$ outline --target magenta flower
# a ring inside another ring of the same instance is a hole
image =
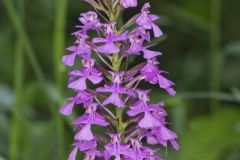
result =
[[[162,31],[160,29],[154,22],[155,20],[159,19],[159,17],[155,15],[151,14],[150,13],[149,8],[150,10],[150,4],[148,3],[146,3],[143,7],[141,11],[141,15],[137,18],[136,22],[137,24],[145,29],[152,29],[154,33],[155,38],[156,37],[159,37],[163,35]]]
[[[86,31],[90,30],[99,29],[101,27],[101,23],[99,21],[98,16],[95,12],[91,11],[89,11],[89,12],[81,14],[81,18],[80,16],[79,21],[84,25],[82,26],[78,26],[76,27],[83,29],[80,31]]]
[[[83,140],[87,141],[95,139],[94,138],[93,134],[91,130],[91,127],[94,123],[95,125],[106,126],[110,124],[100,115],[96,112],[97,108],[97,104],[87,104],[86,108],[86,112],[81,116],[76,119],[72,122],[73,124],[79,126],[83,125],[83,126],[78,132],[75,136],[75,139],[78,140]]]
[[[110,134],[110,136],[112,140],[112,142],[106,145],[105,146],[106,152],[105,154],[112,156],[116,157],[115,158],[115,160],[121,160],[121,155],[126,155],[124,156],[132,155],[133,153],[132,148],[131,150],[130,145],[126,145],[121,142],[121,134]],[[110,156],[106,156],[104,157],[108,157]]]
[[[62,108],[58,111],[62,114],[66,116],[70,115],[71,113],[72,115],[73,108],[75,104],[88,103],[92,101],[93,99],[93,95],[85,91],[79,91],[75,97],[68,98],[68,100],[71,102],[67,104],[62,107]]]
[[[85,56],[89,56],[91,51],[91,47],[84,41],[89,37],[86,35],[81,33],[77,33],[76,37],[77,41],[76,39],[76,45],[72,46],[67,48],[67,50],[72,52],[73,53],[63,56],[62,61],[65,65],[69,66],[73,66],[75,61],[76,56],[85,57]]]
[[[74,148],[70,155],[69,156],[68,160],[75,160],[77,155],[77,151],[79,150],[82,151],[87,152],[86,157],[88,156],[88,157],[93,154],[94,154],[92,157],[96,155],[94,153],[98,153],[96,154],[99,155],[98,151],[96,150],[97,144],[95,140],[91,140],[89,141],[77,141],[77,142],[73,144]]]
[[[131,45],[127,52],[128,55],[135,54],[137,54],[142,51],[144,54],[144,58],[147,59],[151,59],[157,56],[161,55],[161,53],[160,52],[148,50],[149,47],[152,47],[150,46],[143,46],[143,42],[148,39],[149,34],[146,33],[146,35],[142,35],[142,32],[138,32],[140,31],[138,30],[135,32],[136,33],[129,36],[129,40],[131,44]]]
[[[115,34],[115,30],[116,22],[108,24],[103,24],[104,29],[103,27],[105,34],[106,32],[106,38],[95,38],[93,39],[93,43],[104,43],[106,44],[97,47],[96,50],[99,52],[107,54],[115,54],[119,52],[120,51],[119,47],[114,43],[120,41],[127,39],[126,33],[124,33],[121,35],[119,35]]]
[[[171,87],[175,84],[174,83],[163,76],[162,77],[162,73],[167,73],[163,71],[162,71],[157,68],[157,66],[159,63],[154,59],[150,59],[146,65],[141,69],[141,74],[145,77],[146,81],[150,82],[152,84],[156,84],[158,83],[160,87],[161,88],[165,89],[170,95],[174,96],[176,93],[174,89]]]
[[[101,78],[102,73],[98,71],[98,70],[94,68],[95,60],[91,59],[92,58],[82,59],[82,64],[84,68],[81,70],[75,70],[71,72],[70,73],[70,82],[68,86],[70,88],[78,90],[83,90],[87,89],[86,80],[89,79],[93,84],[97,84],[101,82],[102,80],[102,76]],[[81,77],[79,79],[75,80],[77,77]]]
[[[68,103],[59,109],[59,113],[65,116],[70,116],[76,109],[81,115],[75,118],[72,122],[76,132],[74,138],[73,149],[67,160],[76,160],[79,151],[84,153],[84,160],[90,160],[101,159],[108,160],[112,159],[119,160],[160,160],[160,156],[157,153],[159,145],[166,147],[170,143],[173,148],[178,150],[179,146],[176,140],[178,135],[168,128],[166,119],[168,114],[164,108],[164,103],[161,101],[155,104],[151,104],[150,100],[148,84],[157,84],[168,93],[173,96],[177,93],[173,88],[174,83],[163,76],[166,72],[159,69],[159,63],[156,58],[161,55],[161,52],[150,49],[154,44],[151,39],[150,33],[152,29],[155,37],[160,37],[163,33],[155,23],[159,17],[150,13],[150,6],[147,2],[143,7],[140,14],[138,14],[121,26],[119,19],[126,8],[136,7],[139,0],[126,0],[112,1],[115,3],[106,3],[105,1],[83,0],[92,6],[96,12],[91,11],[81,14],[79,20],[81,24],[76,26],[78,30],[72,34],[76,39],[75,44],[67,48],[69,54],[63,56],[62,61],[67,67],[71,67],[75,65],[76,58],[81,60],[81,67],[77,68],[77,66],[69,73],[68,88],[76,92],[76,95],[67,99]],[[132,57],[144,60],[135,61],[136,67],[131,61]],[[145,90],[139,88],[145,86]],[[141,85],[146,82],[148,85]]]
[[[150,106],[146,103],[149,101],[148,95],[147,95],[149,91],[137,90],[139,99],[136,103],[131,106],[130,105],[130,110],[127,112],[129,116],[136,116],[137,114],[144,113],[144,116],[140,119],[138,123],[139,127],[144,128],[150,128],[157,127],[161,126],[161,122],[152,114]]]
[[[136,139],[131,139],[131,143],[133,151],[134,154],[130,155],[129,154],[126,158],[126,160],[139,160],[152,159],[150,158],[155,159],[156,159],[159,157],[157,156],[149,153],[153,153],[155,152],[151,149],[146,147],[143,147],[142,143],[140,143],[142,142]]]
[[[124,103],[122,99],[120,98],[120,94],[126,94],[130,95],[131,94],[127,89],[122,87],[121,84],[122,83],[121,78],[123,76],[124,72],[118,73],[110,72],[112,76],[112,85],[106,85],[103,87],[97,88],[96,91],[99,92],[109,92],[112,94],[107,98],[105,99],[103,103],[104,105],[113,104],[117,106],[118,107],[124,107]]]

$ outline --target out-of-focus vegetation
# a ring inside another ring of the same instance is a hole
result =
[[[161,15],[160,25],[166,34],[166,38],[155,48],[162,51],[164,55],[159,58],[162,68],[172,73],[168,76],[176,82],[177,97],[167,97],[163,91],[153,90],[152,101],[164,100],[167,104],[166,108],[170,113],[169,117],[170,126],[178,132],[181,149],[177,152],[171,150],[159,149],[164,159],[173,160],[240,160],[240,43],[240,29],[239,11],[240,1],[234,0],[170,0],[150,0],[153,12]],[[0,17],[0,160],[65,160],[71,148],[73,129],[68,123],[73,117],[66,120],[58,114],[58,109],[64,102],[64,98],[73,94],[66,89],[66,82],[68,77],[66,68],[61,63],[61,55],[65,53],[64,48],[75,40],[70,35],[78,21],[79,14],[90,9],[82,0],[1,0],[0,5],[1,12]],[[146,1],[140,0],[139,8],[131,9],[124,13],[123,17],[125,21],[140,10],[140,6]]]

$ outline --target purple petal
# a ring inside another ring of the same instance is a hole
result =
[[[59,112],[64,115],[67,116],[71,114],[72,114],[72,112],[75,102],[72,102],[66,105],[61,108],[60,108]]]
[[[160,134],[161,132],[161,138],[164,140],[172,140],[177,138],[177,137],[176,133],[170,130],[164,126],[161,126],[160,131],[161,129]]]
[[[155,37],[159,37],[163,35],[163,32],[161,30],[156,24],[152,23],[152,26],[154,34]]]
[[[83,90],[87,89],[86,82],[86,78],[80,78],[80,79],[73,82],[69,83],[68,87],[74,89],[79,90]]]
[[[111,103],[114,104],[119,107],[124,107],[124,105],[123,101],[122,101],[117,93],[112,93],[112,95],[108,97],[108,98],[104,100],[103,104],[106,105]]]
[[[118,53],[120,50],[113,42],[111,43],[107,43],[104,45],[98,47],[97,49],[99,52],[109,54]]]
[[[149,14],[150,19],[153,21],[158,20],[160,17],[156,15],[151,14],[150,16]]]
[[[94,139],[93,134],[91,130],[91,125],[90,124],[86,124],[75,136],[74,138],[77,140],[80,140],[89,141]]]
[[[101,43],[106,42],[106,39],[102,38],[93,38],[93,41],[91,42],[96,43]]]
[[[93,124],[96,124],[102,126],[108,126],[109,124],[102,116],[96,113],[95,113],[94,117]]]
[[[179,144],[174,140],[170,140],[170,142],[175,150],[179,150]]]
[[[90,75],[92,76],[88,76],[88,78],[93,84],[97,84],[101,82],[103,78],[101,77],[96,76],[94,75]]]
[[[83,151],[81,152],[86,151],[90,149],[95,148],[96,148],[97,144],[95,140],[92,140],[88,141],[79,141],[77,144],[78,148],[79,146],[80,151]]]
[[[76,54],[73,53],[73,54],[66,55],[62,57],[62,63],[70,67],[74,65]]]
[[[98,92],[111,92],[112,90],[112,88],[106,85],[104,87],[100,87],[95,90]]]
[[[174,86],[174,83],[166,78],[160,74],[158,74],[157,77],[159,82],[159,86],[164,89],[166,89],[172,86],[173,84]]]
[[[166,91],[167,91],[169,95],[174,96],[176,95],[176,91],[172,88],[167,88]]]
[[[143,49],[144,54],[144,58],[147,59],[151,59],[157,56],[161,55],[161,53],[156,51],[153,51],[145,49],[144,51]]]
[[[130,106],[130,110],[127,111],[127,114],[130,116],[135,116],[143,112],[143,110],[140,102],[139,101],[134,104],[135,105]]]
[[[147,143],[153,145],[159,144],[158,143],[158,142],[156,138],[157,137],[155,137],[154,137],[151,133],[147,134],[146,138],[147,136]]]
[[[71,153],[70,154],[68,160],[75,160],[76,158],[78,147],[75,147]]]
[[[142,128],[151,128],[161,126],[161,123],[153,116],[152,116],[150,112],[146,111],[143,118],[139,121],[139,126]]]
[[[89,118],[89,114],[86,114],[85,112],[85,114],[79,117],[74,120],[73,120],[72,124],[76,125],[85,124],[88,122]]]

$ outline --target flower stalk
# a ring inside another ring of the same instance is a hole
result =
[[[80,70],[77,69],[70,72],[68,87],[76,92],[75,96],[68,98],[69,103],[60,109],[60,113],[66,116],[70,115],[74,109],[84,111],[84,113],[72,122],[76,129],[74,148],[69,157],[69,160],[76,160],[76,156],[78,151],[85,153],[84,160],[90,160],[99,159],[109,160],[113,158],[116,160],[145,160],[160,159],[155,150],[156,145],[161,145],[166,148],[169,142],[177,151],[179,147],[176,141],[177,135],[172,131],[168,129],[166,119],[167,113],[164,108],[164,103],[150,104],[150,90],[147,88],[143,89],[139,87],[141,83],[157,84],[170,95],[174,96],[176,93],[173,87],[174,83],[163,76],[165,72],[159,69],[159,63],[156,58],[162,54],[160,52],[149,50],[152,46],[151,36],[158,38],[163,35],[162,31],[154,22],[161,17],[150,13],[150,4],[146,3],[143,7],[140,13],[132,18],[118,30],[116,26],[121,23],[120,15],[129,8],[137,6],[138,0],[85,0],[96,10],[81,14],[80,19],[81,25],[76,27],[80,29],[72,34],[76,37],[76,43],[72,46],[66,49],[71,53],[63,56],[62,61],[66,66],[71,67],[76,63],[75,59],[80,58],[82,66]],[[131,68],[129,66],[129,57],[142,57],[145,61]],[[97,126],[102,126],[102,130],[96,133],[91,130]],[[89,37],[88,31],[95,31],[96,37]],[[94,53],[98,56],[103,65],[93,58]],[[98,16],[102,17],[105,22],[101,22]],[[152,145],[153,148],[147,146]],[[137,25],[134,29],[134,24]]]

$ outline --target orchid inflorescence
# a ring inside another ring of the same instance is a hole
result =
[[[82,66],[80,70],[77,69],[70,72],[68,87],[72,89],[76,92],[76,96],[68,98],[69,103],[60,109],[60,113],[66,116],[71,115],[75,105],[84,106],[77,109],[84,112],[81,116],[75,119],[72,123],[76,130],[74,147],[69,157],[69,160],[75,160],[78,151],[85,153],[84,160],[104,159],[107,160],[114,158],[116,160],[156,160],[161,158],[157,154],[157,144],[166,147],[169,141],[177,151],[179,147],[176,141],[177,135],[166,127],[166,119],[167,113],[164,108],[164,103],[150,104],[149,89],[140,89],[139,84],[143,82],[147,82],[151,84],[157,84],[169,94],[173,97],[176,93],[172,87],[174,83],[163,76],[165,72],[158,68],[159,63],[156,58],[162,53],[149,49],[155,44],[151,42],[151,36],[158,38],[163,35],[161,29],[157,26],[155,22],[160,17],[150,13],[150,3],[145,3],[140,13],[135,16],[122,26],[120,17],[126,8],[135,7],[139,4],[137,0],[85,0],[96,10],[81,14],[79,19],[81,26],[76,26],[79,30],[73,33],[76,38],[75,44],[66,49],[71,53],[63,56],[62,61],[66,66],[71,67],[75,64],[75,59],[80,57]],[[141,57],[145,60],[133,67],[129,67],[131,57]],[[97,35],[95,38],[88,35]],[[89,82],[92,83],[90,88]],[[100,22],[100,19],[105,22]]]

